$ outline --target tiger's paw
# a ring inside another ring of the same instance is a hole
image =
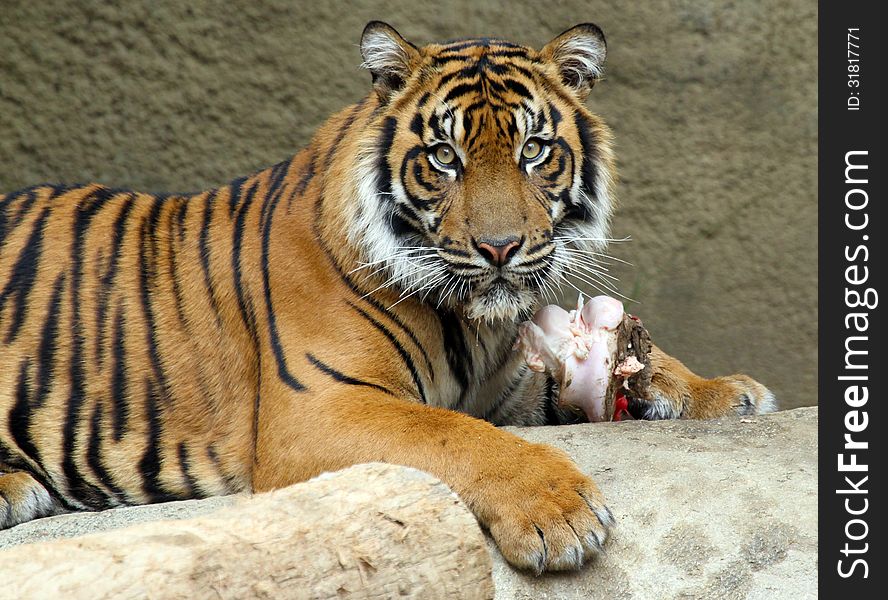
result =
[[[37,518],[50,515],[56,513],[56,505],[47,490],[30,475],[24,472],[13,472],[0,475],[0,530]]]
[[[630,398],[628,404],[628,411],[635,419],[655,420],[681,418],[703,419],[731,415],[754,415],[772,412],[777,409],[777,403],[774,395],[768,388],[746,375],[735,375],[704,379],[695,377],[688,381],[676,381],[671,378],[658,378],[655,372],[648,399]]]
[[[603,546],[615,521],[610,509],[605,505],[603,496],[593,481],[581,473],[565,454],[551,447],[533,444],[526,448],[530,456],[516,458],[514,472],[502,474],[488,485],[487,500],[475,504],[476,513],[489,530],[504,557],[515,567],[532,571],[538,575],[545,571],[577,570],[594,555],[603,551]]]

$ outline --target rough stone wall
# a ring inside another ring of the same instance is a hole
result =
[[[462,1],[309,2],[305,0],[123,1],[4,0],[0,9],[0,191],[45,181],[92,181],[156,191],[191,191],[227,180],[278,161],[299,149],[328,114],[364,95],[370,80],[360,69],[357,43],[362,26],[370,19],[385,19],[417,43],[486,33],[539,46],[574,22],[594,21],[604,29],[610,45],[607,80],[597,86],[588,104],[615,129],[622,180],[614,237],[631,236],[633,241],[612,246],[612,254],[635,265],[616,269],[623,293],[641,302],[628,307],[643,317],[657,343],[703,375],[746,371],[774,389],[784,407],[816,404],[816,227],[816,3],[803,0],[759,0],[720,2],[698,0],[514,2]]]

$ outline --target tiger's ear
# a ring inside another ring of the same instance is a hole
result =
[[[567,30],[548,43],[541,51],[543,58],[554,62],[560,72],[563,83],[582,101],[586,99],[596,81],[601,78],[607,50],[604,34],[597,25],[590,23],[583,23]]]
[[[364,62],[362,66],[371,71],[373,84],[382,102],[386,102],[392,94],[402,88],[411,73],[412,67],[419,56],[419,51],[414,45],[407,41],[391,26],[380,21],[371,21],[365,26],[361,40],[361,51]]]

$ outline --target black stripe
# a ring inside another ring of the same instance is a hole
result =
[[[349,305],[376,328],[391,342],[409,370],[416,386],[422,403],[427,403],[424,387],[422,383],[421,378],[410,356],[390,330],[359,307],[349,301]]]
[[[417,212],[422,211],[429,210],[432,205],[440,200],[440,198],[434,197],[426,199],[417,196],[409,191],[406,186],[407,178],[407,170],[410,164],[414,164],[415,170],[418,166],[420,172],[414,171],[413,175],[417,178],[417,182],[428,191],[437,192],[436,188],[428,184],[422,180],[421,166],[416,159],[423,151],[423,147],[417,146],[406,153],[401,163],[399,176],[404,185],[404,192],[412,208]],[[415,218],[419,221],[421,216],[416,213]]]
[[[158,333],[153,299],[159,259],[157,248],[157,237],[158,225],[165,198],[161,197],[155,197],[149,215],[141,225],[139,243],[139,292],[142,310],[145,321],[145,340],[155,381],[160,388],[159,392],[165,400],[171,397],[169,387],[164,370],[158,342]]]
[[[262,232],[261,269],[263,280],[263,289],[267,315],[270,340],[277,367],[278,376],[287,386],[296,391],[302,391],[306,389],[292,374],[287,365],[277,326],[276,315],[273,305],[271,291],[269,265],[270,256],[270,239],[274,216],[274,212],[282,196],[279,194],[270,199],[266,198],[267,209],[263,206],[263,211],[267,215]]]
[[[542,249],[546,247],[551,243],[548,235],[545,240],[538,244],[531,246],[526,252],[528,256],[532,255]]]
[[[37,385],[37,391],[32,408],[40,408],[44,403],[52,386],[57,348],[59,317],[59,313],[66,275],[62,272],[55,281],[47,315],[42,328],[38,352],[37,375],[36,381]]]
[[[86,379],[84,355],[85,342],[82,323],[81,306],[81,291],[85,241],[93,220],[107,201],[114,196],[114,192],[106,188],[99,187],[90,192],[78,205],[75,215],[73,237],[70,254],[71,268],[71,308],[72,312],[71,329],[70,390],[66,405],[67,409],[63,429],[63,456],[62,469],[68,484],[69,494],[92,509],[103,509],[109,507],[108,498],[104,491],[94,486],[83,478],[76,463],[77,434],[81,419],[81,413],[86,397]]]
[[[554,140],[553,145],[561,149],[564,156],[570,160],[570,171],[566,180],[569,186],[573,185],[575,170],[575,161],[573,149],[571,147],[563,137],[559,137]]]
[[[37,186],[10,193],[0,199],[0,249],[6,239],[7,231],[11,231],[15,229],[29,212],[37,197],[40,186]],[[8,212],[13,202],[23,197],[25,196],[11,222],[8,218]]]
[[[529,261],[523,262],[518,266],[524,269],[530,269],[534,268],[543,263],[547,263],[551,258],[552,252],[550,252]]]
[[[478,77],[481,72],[487,68],[490,64],[485,57],[481,57],[478,61],[472,64],[453,71],[440,77],[436,84],[437,89],[441,89],[457,79],[464,79],[469,80]]]
[[[278,194],[283,187],[292,159],[288,159],[273,166],[268,174],[268,188],[265,193],[265,198]],[[264,214],[260,214],[260,227],[262,226]]]
[[[118,442],[122,439],[125,432],[129,415],[129,405],[128,376],[126,364],[126,350],[124,344],[124,335],[125,321],[122,302],[118,308],[113,328],[112,355],[113,359],[111,379],[111,394],[113,434],[114,441]]]
[[[161,486],[160,479],[162,460],[159,447],[162,435],[161,412],[161,399],[158,387],[152,380],[145,379],[145,410],[148,423],[148,433],[146,441],[146,447],[142,457],[138,464],[138,469],[143,481],[143,489],[148,498],[150,503],[169,501],[183,499],[169,493]]]
[[[177,211],[174,217],[172,217],[176,224],[178,236],[178,240],[180,243],[184,241],[186,235],[187,219],[187,214],[190,198],[188,197],[182,197],[177,200],[179,204]]]
[[[97,305],[97,322],[96,361],[101,367],[104,361],[105,333],[108,323],[108,305],[123,248],[123,243],[130,214],[135,205],[134,199],[135,195],[131,193],[125,202],[113,225],[113,232],[111,246],[111,254],[107,269],[100,279],[99,298]]]
[[[472,57],[458,54],[453,55],[439,56],[434,57],[431,61],[430,67],[438,67],[446,65],[453,62],[462,62],[464,63],[476,60]]]
[[[362,292],[350,277],[341,270],[327,247],[323,248],[332,265],[340,275],[340,279],[345,283],[352,292],[361,297],[366,302],[370,304],[393,322],[409,337],[421,354],[427,367],[431,381],[434,381],[434,371],[431,359],[414,332],[394,313],[388,310],[384,305],[374,298],[369,296]],[[317,232],[317,223],[315,223],[315,229]]]
[[[388,158],[388,153],[391,148],[397,125],[396,117],[390,117],[385,118],[377,145],[377,151],[379,154],[377,165],[379,175],[377,185],[378,192],[383,195],[382,202],[391,202],[391,184],[392,172]]]
[[[180,469],[188,491],[187,494],[189,498],[203,498],[207,496],[202,492],[198,486],[197,481],[191,472],[191,467],[187,448],[184,441],[179,443],[178,448],[178,457]]]
[[[461,83],[456,85],[448,91],[443,100],[444,103],[448,103],[453,100],[469,94],[479,94],[483,91],[481,81],[475,81],[477,82],[465,83]]]
[[[233,285],[241,318],[252,339],[254,347],[258,353],[257,325],[254,307],[245,292],[243,282],[243,271],[241,261],[242,244],[247,215],[255,196],[259,184],[257,180],[249,189],[242,204],[237,210],[237,214],[234,225],[232,244],[231,266],[233,273]]]
[[[87,463],[94,475],[114,496],[120,504],[129,504],[127,497],[123,490],[116,484],[112,475],[106,468],[102,459],[102,447],[101,430],[103,419],[101,402],[96,402],[91,419],[91,426],[90,437],[87,452]]]
[[[269,217],[271,205],[283,195],[286,189],[286,184],[285,180],[292,165],[292,158],[275,166],[271,175],[272,181],[269,189],[263,197],[259,220],[259,224],[260,230],[264,231]],[[288,203],[292,201],[295,194],[292,191],[288,196]],[[282,167],[280,171],[276,172],[278,167]]]
[[[493,42],[492,38],[472,38],[468,39],[463,39],[446,42],[443,52],[459,52],[467,49],[480,48],[486,48]]]
[[[350,377],[336,370],[319,360],[312,353],[307,353],[306,358],[317,368],[324,373],[328,375],[338,382],[350,385],[370,387],[381,391],[394,397],[396,395],[388,389],[380,385],[374,384]]]
[[[471,117],[471,112],[468,110],[464,110],[462,114],[462,125],[464,133],[463,138],[463,144],[465,148],[472,148],[474,141],[474,121]]]
[[[389,222],[390,227],[393,234],[399,237],[409,235],[414,235],[422,233],[421,225],[417,222],[416,223],[412,222],[400,214],[396,212],[392,216]]]
[[[210,266],[211,254],[209,239],[214,202],[218,194],[218,190],[212,190],[205,200],[203,219],[199,239],[199,252],[204,278],[205,287],[216,322],[219,327],[222,325],[219,307],[215,289],[213,285]]]
[[[460,388],[459,400],[456,405],[456,410],[461,410],[462,406],[466,399],[465,395],[469,385],[473,368],[471,361],[471,351],[466,342],[459,318],[451,310],[436,312],[441,328],[445,352],[449,367]]]
[[[549,103],[548,105],[553,128],[553,135],[558,135],[558,126],[562,119],[562,116],[560,112],[554,104]]]
[[[35,467],[40,467],[41,463],[39,451],[34,442],[30,430],[30,403],[31,389],[29,377],[31,359],[27,358],[20,363],[18,376],[14,394],[15,402],[8,415],[8,424],[13,440],[20,450],[31,462]]]
[[[524,98],[533,100],[533,96],[528,88],[516,80],[510,79],[502,79],[501,85],[510,91]],[[491,81],[492,85],[493,81]]]
[[[247,178],[245,177],[241,177],[231,182],[228,187],[229,195],[228,203],[229,205],[229,217],[233,217],[240,201],[241,194],[243,185]]]
[[[421,114],[417,113],[411,121],[410,126],[410,130],[422,140],[425,128],[424,120]]]
[[[301,196],[304,194],[305,190],[315,175],[315,161],[313,158],[309,163],[307,168],[298,182],[295,189],[295,196]],[[294,196],[291,196],[289,200],[291,202]]]
[[[535,73],[530,69],[526,68],[511,61],[507,61],[502,63],[494,62],[487,60],[486,65],[486,69],[501,76],[508,74],[518,74],[523,76],[530,80],[535,80]],[[485,55],[485,59],[488,59],[492,56],[495,58],[495,55]]]
[[[438,192],[438,188],[431,182],[425,180],[422,165],[420,161],[414,159],[413,164],[413,175],[417,183],[427,191],[435,193]],[[406,178],[404,178],[402,173],[402,177],[406,182]]]
[[[214,467],[220,478],[224,483],[228,492],[236,492],[242,490],[243,486],[237,476],[225,472],[224,468],[219,457],[214,445],[210,444],[206,448],[207,455]]]
[[[14,311],[10,320],[10,325],[3,342],[8,345],[14,341],[24,321],[27,307],[27,298],[35,282],[41,256],[45,224],[50,212],[49,207],[44,207],[40,215],[37,219],[30,235],[13,267],[11,275],[6,285],[0,295],[0,314],[5,308],[8,300],[12,299],[14,303]]]
[[[30,367],[30,359],[25,359],[21,365],[15,392],[16,403],[10,411],[7,424],[14,442],[27,461],[23,460],[21,456],[13,455],[13,449],[8,447],[0,441],[0,464],[11,467],[16,467],[25,471],[41,485],[50,495],[56,504],[63,507],[69,511],[82,510],[81,506],[74,505],[65,498],[61,496],[51,483],[48,474],[44,471],[40,462],[39,454],[30,437],[30,432],[18,422],[16,411],[29,404],[30,388],[28,381],[28,375]]]
[[[441,120],[438,114],[433,114],[429,117],[428,124],[429,128],[433,131],[434,134],[437,139],[443,139],[446,137],[446,133],[443,129],[441,124]]]
[[[529,56],[525,50],[514,49],[516,50],[494,50],[487,53],[487,56],[491,57],[512,58],[522,58],[529,59]]]
[[[521,45],[501,39],[488,37],[481,37],[477,38],[471,38],[452,40],[445,42],[444,52],[455,52],[472,48],[479,48],[500,47],[507,48],[518,51],[519,50],[526,55],[526,49]]]
[[[584,190],[590,197],[595,198],[595,187],[597,176],[596,166],[595,162],[597,157],[596,148],[596,137],[588,120],[581,113],[577,112],[575,116],[575,123],[579,134],[582,150],[582,164],[581,179]]]
[[[557,425],[561,423],[561,420],[555,404],[556,400],[554,397],[554,380],[550,377],[546,376],[546,385],[543,397],[545,420],[545,425]]]
[[[234,228],[232,246],[232,257],[233,283],[235,289],[237,302],[242,321],[246,327],[252,342],[254,354],[257,358],[257,382],[262,380],[262,363],[258,360],[259,352],[259,343],[255,310],[251,299],[247,296],[243,287],[241,257],[241,248],[247,215],[255,198],[259,183],[258,178],[250,188],[243,202],[237,212]],[[260,406],[261,396],[259,386],[257,385],[253,401],[254,406],[252,439],[253,449],[252,455],[254,462],[258,460],[257,452]]]
[[[182,208],[186,206],[187,202],[185,198],[177,198],[176,201],[180,203],[176,211],[169,214],[167,249],[168,254],[169,276],[171,281],[172,287],[175,311],[178,319],[180,323],[186,331],[190,331],[189,321],[185,313],[185,306],[178,271],[178,264],[176,246],[176,239],[179,238],[181,244],[181,238],[177,236],[175,231],[181,224]]]

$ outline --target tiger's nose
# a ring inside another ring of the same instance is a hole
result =
[[[486,261],[495,266],[501,267],[507,263],[519,250],[524,240],[516,237],[510,237],[505,239],[499,239],[481,238],[475,242],[475,246],[478,252],[484,257]]]

